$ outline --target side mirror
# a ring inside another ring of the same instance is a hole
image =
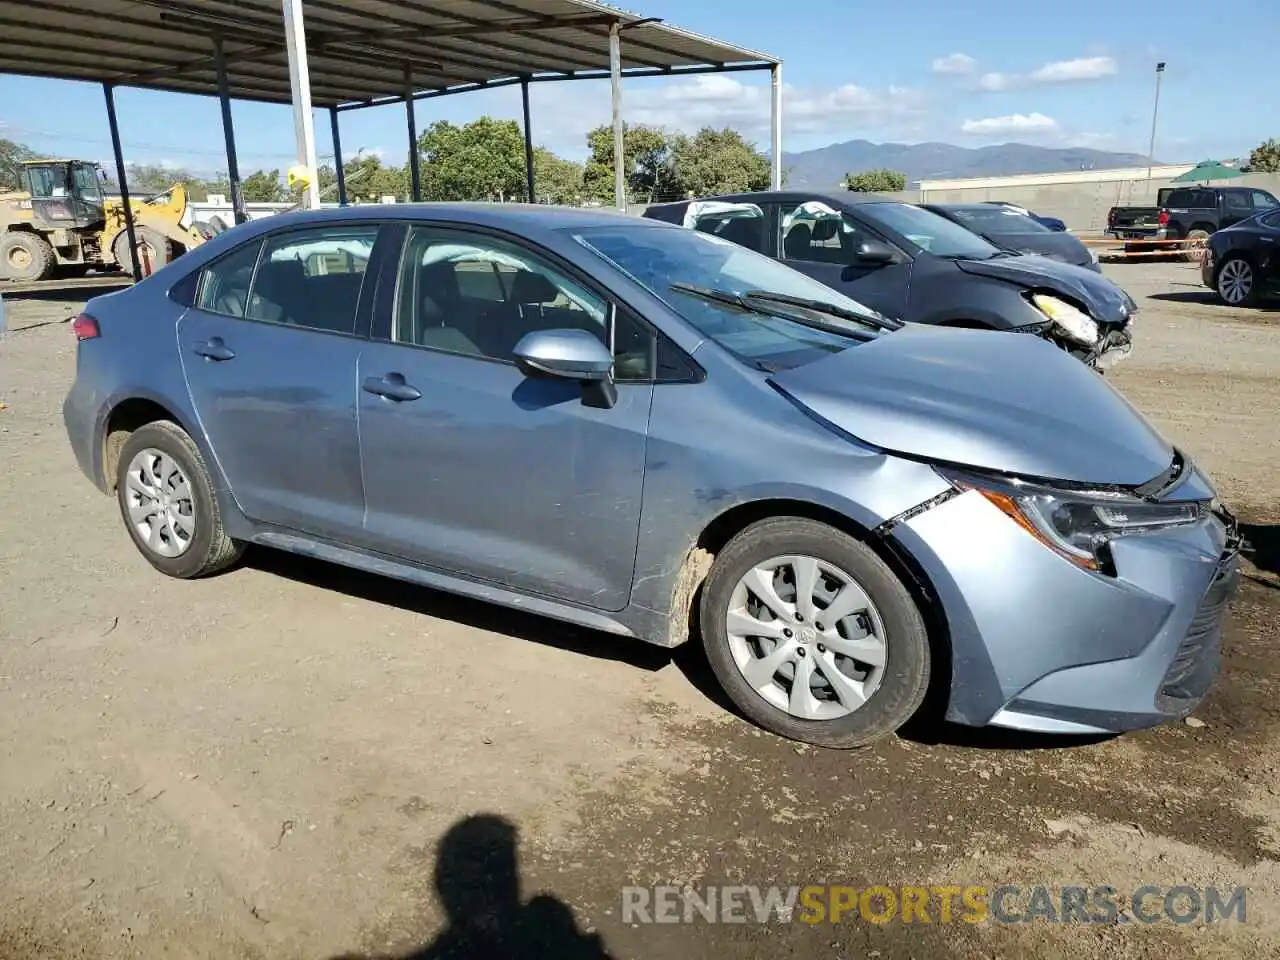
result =
[[[557,329],[531,332],[522,337],[513,350],[514,361],[521,372],[530,379],[553,379],[575,381],[581,384],[584,404],[607,408],[615,405],[617,394],[612,377],[613,357],[609,349],[592,333],[578,329]]]
[[[854,258],[856,263],[870,265],[882,265],[894,262],[896,258],[895,252],[886,244],[876,239],[868,239],[860,242],[854,251]]]

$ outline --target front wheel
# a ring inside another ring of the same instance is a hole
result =
[[[705,582],[699,611],[703,643],[715,676],[738,708],[751,720],[784,737],[821,746],[849,749],[868,744],[897,730],[916,712],[926,695],[931,655],[924,623],[912,596],[893,572],[867,545],[825,524],[803,518],[775,518],[756,523],[734,537],[718,555]]]
[[[229,566],[240,557],[244,546],[226,536],[210,476],[197,446],[187,433],[170,421],[158,421],[146,425],[131,434],[121,449],[117,477],[117,498],[124,523],[137,548],[154,568],[170,576],[185,579],[208,575]]]
[[[138,249],[143,265],[142,275],[147,276],[157,271],[174,259],[174,251],[171,242],[157,230],[144,226],[135,227],[135,236]],[[120,268],[128,273],[134,273],[134,263],[127,230],[121,232],[113,243],[112,252]]]

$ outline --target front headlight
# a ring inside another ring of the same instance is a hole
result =
[[[960,491],[975,490],[1044,545],[1078,566],[1091,571],[1101,571],[1107,562],[1106,545],[1118,537],[1150,532],[1197,523],[1204,515],[1207,506],[1201,502],[1157,503],[1141,500],[1127,494],[1104,491],[1067,491],[1020,481],[981,477],[937,467],[940,474]]]
[[[1095,345],[1099,338],[1098,325],[1093,319],[1069,303],[1052,295],[1041,293],[1036,293],[1031,296],[1032,303],[1071,339],[1089,346]]]

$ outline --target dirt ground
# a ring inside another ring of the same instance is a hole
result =
[[[1135,353],[1111,375],[1118,386],[1209,470],[1246,525],[1256,551],[1227,629],[1223,674],[1197,721],[1098,742],[1043,740],[930,726],[854,754],[807,749],[758,732],[726,710],[694,648],[669,653],[263,550],[226,575],[191,583],[161,578],[136,554],[114,508],[77,471],[61,428],[60,405],[73,371],[72,301],[8,300],[9,331],[0,342],[0,784],[0,957],[436,958],[508,955],[476,939],[482,929],[541,936],[538,957],[665,958],[1091,958],[1277,957],[1280,944],[1280,568],[1275,464],[1280,451],[1280,314],[1213,306],[1189,265],[1128,265],[1106,268],[1141,301]],[[1247,887],[1246,922],[1054,924],[871,924],[850,914],[842,924],[626,924],[621,917],[622,887],[671,883],[1048,885]]]

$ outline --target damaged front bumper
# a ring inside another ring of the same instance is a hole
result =
[[[1233,516],[1217,503],[1194,525],[1116,539],[1111,546],[1113,573],[1085,571],[1046,549],[977,492],[969,490],[896,524],[890,536],[919,566],[945,609],[951,650],[952,684],[947,719],[971,726],[993,725],[1030,731],[1085,734],[1113,733],[1166,723],[1189,714],[1208,691],[1218,671],[1222,629],[1227,607],[1238,586],[1239,531]],[[1215,495],[1201,473],[1187,463],[1157,499],[1207,501]]]

